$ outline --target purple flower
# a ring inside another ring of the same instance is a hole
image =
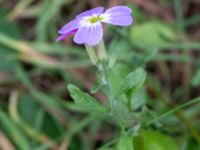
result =
[[[86,11],[80,14],[73,20],[67,24],[62,27],[57,33],[61,34],[55,41],[59,41],[64,39],[70,35],[75,33],[74,40],[75,43],[80,44],[87,44],[91,46],[94,46],[98,44],[102,40],[103,36],[103,28],[101,23],[107,23],[119,26],[128,26],[132,24],[133,20],[132,16],[131,15],[132,11],[129,7],[125,6],[117,6],[109,9],[104,12],[103,13],[104,9],[103,7],[99,7],[89,10]]]

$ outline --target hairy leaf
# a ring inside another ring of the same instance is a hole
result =
[[[93,97],[86,93],[82,91],[77,87],[75,85],[69,84],[68,87],[69,92],[75,103],[76,104],[82,108],[86,110],[97,112],[105,112],[105,108],[103,108],[97,100]]]

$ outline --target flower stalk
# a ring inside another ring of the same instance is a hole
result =
[[[109,73],[110,69],[108,62],[107,52],[103,41],[102,40],[99,44],[93,47],[88,45],[85,45],[89,56],[93,64],[97,67],[100,78],[102,83],[104,87],[103,91],[108,98],[109,102],[110,110],[112,115],[113,109],[114,100],[113,96],[113,92],[111,84],[108,78]]]
[[[100,61],[107,60],[107,54],[106,50],[103,39],[96,47],[97,49],[98,57]]]
[[[112,114],[113,108],[113,92],[111,84],[108,78],[109,69],[108,67],[108,63],[104,61],[99,61],[98,66],[97,65],[98,70],[101,80],[101,81],[103,84],[105,88],[104,87],[103,91],[106,95],[108,98],[109,104],[110,106],[110,110]]]
[[[98,60],[94,47],[88,46],[90,45],[85,44],[86,50],[93,65],[94,64],[96,66],[97,66]]]

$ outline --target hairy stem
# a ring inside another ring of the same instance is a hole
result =
[[[113,96],[112,87],[110,82],[108,78],[108,73],[109,75],[110,68],[108,64],[107,54],[104,43],[102,40],[99,44],[93,47],[88,45],[85,45],[87,52],[93,64],[97,67],[100,78],[102,83],[104,87],[103,91],[108,98],[110,109],[112,115],[113,109],[113,100],[114,100]]]
[[[101,81],[105,87],[105,89],[103,90],[106,95],[108,98],[111,111],[112,114],[113,108],[113,99],[114,101],[113,96],[112,87],[110,82],[108,78],[109,69],[107,61],[99,61],[97,66],[99,74],[100,75]]]

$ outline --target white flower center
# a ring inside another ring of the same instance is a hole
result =
[[[93,16],[88,16],[83,18],[81,22],[80,21],[81,26],[93,26],[98,24],[103,20],[103,16],[99,15],[91,15]]]

